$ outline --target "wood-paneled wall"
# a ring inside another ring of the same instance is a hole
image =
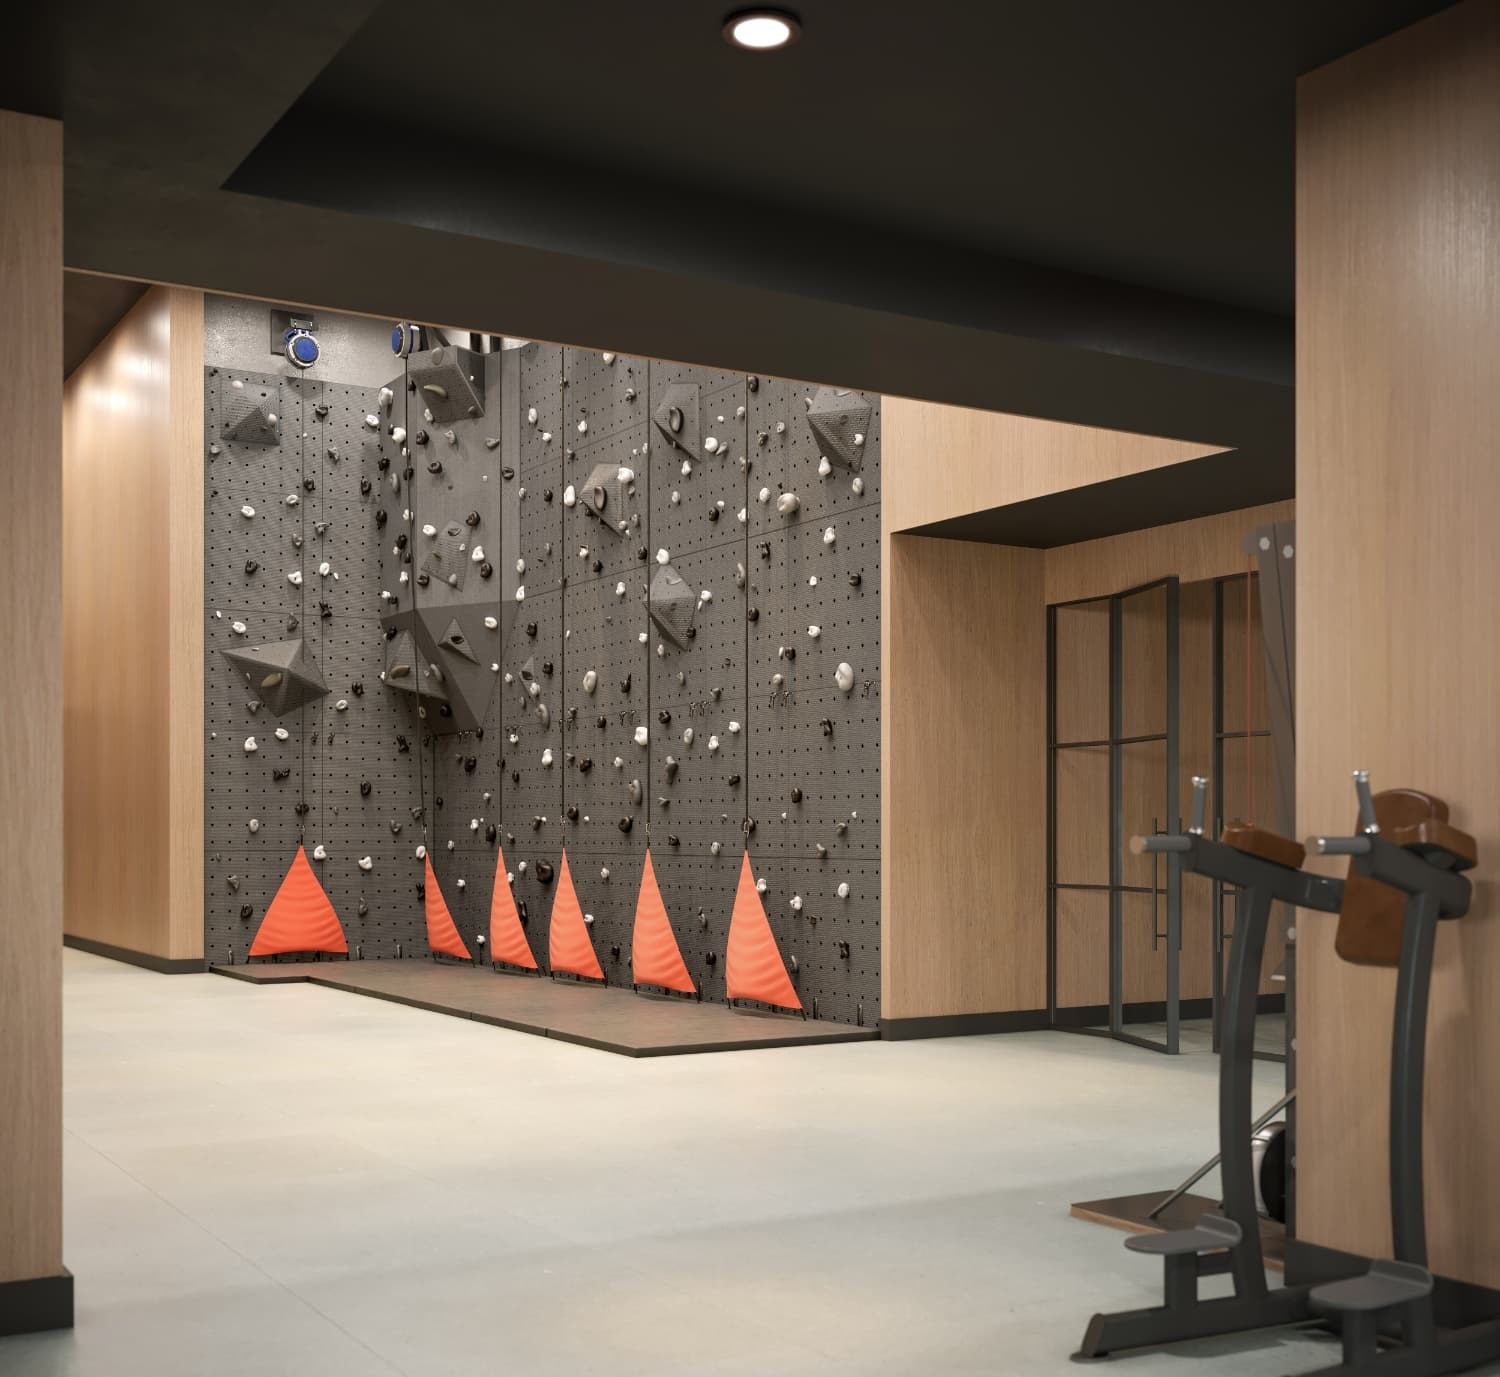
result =
[[[1051,602],[1102,595],[1167,574],[1200,581],[1244,570],[1243,538],[1255,525],[1292,514],[1289,502],[1043,551],[900,535],[911,526],[1194,458],[1213,449],[887,397],[882,410],[882,751],[882,1011],[885,1019],[1042,1010],[1046,1004],[1046,606]],[[1211,760],[1211,583],[1203,583],[1183,597],[1185,690],[1183,780]],[[1079,871],[1107,880],[1108,752],[1076,752],[1059,779],[1060,811],[1074,815]],[[1107,897],[1082,893],[1060,905],[1059,976],[1063,1003],[1103,1003],[1108,967],[1095,961]],[[1080,720],[1059,730],[1075,737],[1108,735],[1107,692],[1095,702],[1086,690],[1107,686],[1107,625],[1102,616],[1090,635],[1080,608],[1079,665],[1064,689],[1064,717],[1072,689]],[[1207,995],[1212,978],[1208,888],[1189,882],[1185,894],[1183,969],[1186,995]],[[1140,939],[1127,952],[1129,999],[1160,999],[1164,990],[1165,955],[1151,946],[1148,897],[1126,927]],[[1160,700],[1161,653],[1142,638],[1137,699],[1144,713]],[[1131,791],[1149,827],[1154,788],[1165,811],[1161,767],[1134,760],[1142,787]],[[1103,849],[1089,848],[1090,825],[1105,836]]]
[[[202,295],[189,289],[154,288],[140,301],[68,380],[63,407],[64,560],[63,603],[66,827],[74,843],[66,851],[66,931],[70,935],[170,961],[202,958],[203,730]]]
[[[1223,445],[1191,443],[888,396],[882,399],[882,452],[906,455],[903,465],[882,465],[882,506],[894,519],[887,529],[898,531],[1221,452]]]
[[[1300,80],[1297,143],[1298,533],[1297,796],[1300,831],[1347,829],[1354,812],[1349,770],[1369,767],[1377,785],[1418,785],[1447,799],[1457,825],[1477,836],[1480,854],[1472,913],[1440,931],[1431,1004],[1426,1102],[1427,1195],[1431,1261],[1437,1272],[1500,1287],[1500,913],[1495,875],[1500,874],[1500,597],[1500,125],[1500,2],[1469,0]],[[1348,966],[1335,956],[1333,919],[1304,913],[1299,918],[1299,1233],[1308,1240],[1369,1255],[1388,1252],[1386,1097],[1394,972]]]
[[[63,819],[61,773],[63,663],[57,631],[62,611],[61,505],[62,243],[62,125],[0,110],[0,302],[5,303],[6,329],[0,333],[0,377],[6,381],[0,420],[7,448],[0,476],[0,632],[12,668],[0,690],[0,827],[6,858],[0,896],[0,1283],[62,1274],[61,975]]]

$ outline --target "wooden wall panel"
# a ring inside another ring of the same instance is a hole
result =
[[[1175,574],[1184,584],[1244,571],[1247,562],[1240,542],[1257,527],[1272,520],[1293,519],[1296,504],[1289,500],[1046,550],[1046,601],[1054,603],[1101,596]]]
[[[1191,443],[887,396],[882,399],[882,500],[888,530],[897,531],[1221,452],[1223,445]]]
[[[66,850],[66,931],[71,935],[168,960],[202,956],[202,294],[184,289],[154,288],[137,304],[67,382],[63,407],[65,808],[68,836],[89,840]]]
[[[882,1009],[885,1019],[1040,1008],[1045,1006],[1046,633],[1041,552],[917,537],[887,536],[882,573],[883,654],[882,673]]]
[[[1495,686],[1500,680],[1500,450],[1500,3],[1469,0],[1299,81],[1297,230],[1298,452],[1297,804],[1300,831],[1346,829],[1354,811],[1348,771],[1367,766],[1378,785],[1415,784],[1449,800],[1455,823],[1476,836],[1481,854],[1472,913],[1441,930],[1431,1003],[1426,1110],[1428,1227],[1433,1268],[1445,1274],[1500,1287],[1500,912],[1500,725]],[[1333,951],[1334,920],[1305,913],[1299,917],[1299,1232],[1313,1242],[1375,1255],[1390,1248],[1386,1200],[1386,1085],[1394,973],[1345,965]]]
[[[0,694],[0,831],[5,847],[4,884],[0,888],[0,1283],[62,1273],[61,978],[63,828],[61,758],[63,745],[61,615],[62,146],[62,124],[0,110],[0,300],[6,308],[6,329],[0,333],[0,376],[6,381],[2,416],[7,451],[0,473],[0,632],[12,669]],[[77,835],[74,850],[87,849],[93,838]]]

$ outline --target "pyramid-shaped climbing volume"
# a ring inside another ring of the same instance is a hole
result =
[[[646,853],[634,923],[631,951],[633,981],[637,984],[649,984],[684,993],[693,994],[698,992],[686,968],[658,886],[649,848]]]
[[[490,916],[489,953],[491,962],[500,962],[530,970],[537,970],[538,966],[524,932],[508,879],[508,872],[502,849],[498,854]]]
[[[425,874],[424,903],[427,934],[430,949],[434,953],[445,954],[471,961],[471,955],[460,935],[440,890],[429,855],[424,855]]]
[[[562,856],[557,879],[557,891],[552,911],[549,932],[549,966],[553,973],[568,973],[600,980],[605,978],[597,959],[572,879],[565,849]]]
[[[250,957],[309,951],[348,953],[347,940],[335,910],[314,872],[303,847],[299,845],[295,856],[257,932],[249,952]]]
[[[800,1011],[802,1006],[779,952],[754,879],[749,854],[745,851],[730,925],[725,962],[726,995],[729,1000],[745,998]]]

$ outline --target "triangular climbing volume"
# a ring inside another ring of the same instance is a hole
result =
[[[727,999],[745,998],[800,1011],[802,1006],[779,952],[754,879],[747,850],[744,857],[729,930],[725,967]]]
[[[251,957],[293,952],[314,951],[348,953],[347,940],[335,910],[314,872],[303,847],[299,845],[295,857],[260,926],[249,952]]]
[[[489,952],[491,962],[500,962],[530,970],[537,970],[538,966],[525,935],[510,886],[502,849],[498,854],[490,917]]]
[[[697,992],[683,960],[656,879],[649,848],[646,853],[632,936],[632,978],[636,984],[649,984],[688,994]]]
[[[431,951],[471,961],[471,955],[461,937],[439,888],[430,857],[428,854],[424,859],[425,874],[424,901],[427,935]]]
[[[572,879],[565,849],[562,856],[557,879],[557,891],[552,910],[549,933],[549,965],[553,973],[561,972],[603,980],[604,974],[597,960]]]

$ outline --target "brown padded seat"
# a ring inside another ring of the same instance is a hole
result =
[[[1246,853],[1290,869],[1300,869],[1305,859],[1305,848],[1302,844],[1249,823],[1232,822],[1225,825],[1220,840],[1225,844]]]
[[[1399,963],[1407,899],[1405,893],[1359,874],[1351,857],[1337,929],[1336,950],[1341,958],[1357,964],[1395,967]],[[1445,853],[1453,858],[1452,869],[1468,869],[1475,863],[1477,851],[1474,839],[1448,824],[1449,809],[1443,800],[1417,790],[1392,789],[1374,795],[1375,814],[1383,837],[1395,845]]]

